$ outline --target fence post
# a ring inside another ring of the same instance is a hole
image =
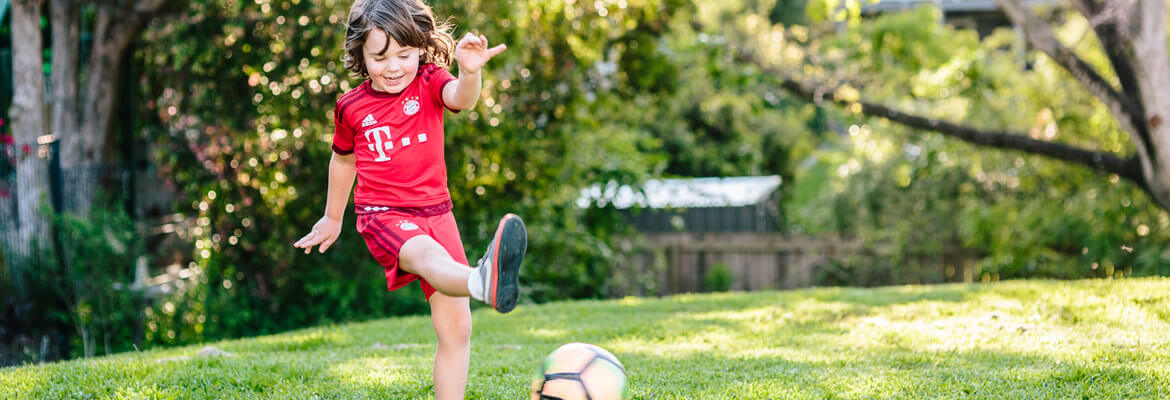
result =
[[[53,209],[54,213],[61,213],[63,206],[63,195],[64,191],[63,184],[63,178],[60,160],[59,140],[54,135],[48,144],[49,148],[49,157],[48,155],[49,170],[50,202]]]

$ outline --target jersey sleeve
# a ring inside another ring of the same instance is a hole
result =
[[[449,109],[457,114],[460,110],[453,109],[445,104],[442,97],[442,93],[445,86],[456,79],[448,70],[435,64],[425,64],[423,77],[428,91],[434,102],[441,107]]]
[[[334,120],[335,128],[333,137],[332,150],[336,153],[342,155],[348,155],[354,153],[354,140],[355,132],[345,120],[344,115],[341,111],[341,102],[339,98],[334,110]]]

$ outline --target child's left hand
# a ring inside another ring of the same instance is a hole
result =
[[[506,45],[502,44],[489,49],[486,37],[482,35],[475,35],[471,33],[467,33],[458,43],[455,50],[455,59],[459,66],[460,72],[476,73],[493,57],[506,49]]]

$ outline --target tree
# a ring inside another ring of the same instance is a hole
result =
[[[809,163],[802,163],[790,187],[795,195],[784,204],[794,219],[793,232],[831,232],[856,238],[867,244],[865,257],[844,261],[867,270],[879,267],[896,274],[914,271],[909,253],[938,257],[944,248],[965,254],[974,273],[984,279],[1035,277],[1060,278],[1163,274],[1170,256],[1165,246],[1170,214],[1137,182],[1097,168],[1079,168],[1061,159],[1015,149],[1004,151],[861,111],[868,104],[983,131],[1014,133],[1016,138],[1121,156],[1135,154],[1134,144],[1113,113],[1060,64],[1042,52],[1024,50],[1027,43],[1022,32],[1007,26],[989,32],[943,22],[943,10],[931,6],[861,18],[851,10],[820,9],[810,2],[810,25],[766,25],[769,3],[765,0],[760,10],[735,20],[744,30],[731,43],[748,43],[734,52],[772,77],[771,90],[821,104],[829,129]],[[1098,71],[1111,71],[1110,61],[1089,20],[1072,9],[1039,11],[1061,43]],[[787,91],[783,85],[795,83],[803,90]],[[839,22],[822,24],[829,15]]]
[[[1170,115],[1170,62],[1167,55],[1166,2],[1162,0],[1127,1],[1119,0],[1073,0],[1074,10],[1089,21],[1100,46],[1105,52],[1114,75],[1108,76],[1057,39],[1048,24],[1018,0],[997,0],[1014,24],[1021,30],[1028,44],[1041,51],[1065,69],[1108,109],[1133,142],[1135,154],[1127,155],[1034,138],[1018,130],[996,130],[979,128],[903,111],[877,102],[862,99],[860,93],[848,85],[810,84],[763,60],[758,53],[747,51],[743,55],[778,76],[784,89],[809,101],[830,101],[870,116],[881,117],[905,126],[936,132],[974,144],[1041,155],[1117,175],[1135,184],[1149,194],[1163,209],[1170,210],[1170,126],[1163,121]]]
[[[31,256],[31,242],[47,243],[47,223],[39,211],[41,200],[48,192],[48,165],[36,156],[37,140],[46,130],[44,124],[44,77],[42,71],[40,16],[43,0],[20,0],[12,2],[11,22],[14,89],[13,101],[9,113],[12,123],[12,130],[17,151],[16,166],[17,207],[14,214],[4,219],[14,223],[15,239],[19,247],[8,252],[7,265],[23,266],[23,260]]]
[[[13,256],[14,264],[20,264],[19,255],[28,251],[35,238],[44,244],[47,237],[46,221],[39,211],[48,193],[48,168],[39,150],[39,138],[52,133],[60,142],[61,165],[64,170],[90,172],[70,180],[79,184],[63,191],[68,197],[65,203],[75,212],[87,214],[97,188],[95,171],[105,162],[105,152],[119,79],[119,70],[126,51],[148,22],[178,0],[109,0],[94,2],[92,42],[87,63],[79,65],[81,50],[81,2],[74,0],[52,0],[48,2],[52,36],[51,85],[51,117],[46,127],[46,111],[42,31],[40,27],[45,0],[21,0],[12,2],[13,67],[15,86],[13,103],[9,113],[19,156],[17,160],[17,208],[13,217],[18,231],[15,243],[23,248]]]
[[[62,138],[61,168],[94,168],[105,163],[104,149],[109,139],[115,101],[118,97],[119,71],[127,50],[150,21],[158,16],[169,6],[176,4],[179,0],[103,0],[97,2],[93,25],[92,44],[85,74],[88,79],[79,87],[78,82],[80,74],[63,71],[60,76],[54,75],[54,84],[83,89],[79,110],[67,101],[78,98],[66,95],[53,99],[63,111],[54,113],[54,129]],[[54,42],[54,56],[59,52],[72,53],[80,48],[76,33],[78,21],[74,0],[53,0],[52,5],[58,8],[69,8],[68,11],[54,12],[53,31],[69,32],[68,41]],[[92,201],[95,187],[90,186],[66,191],[73,192],[76,199],[75,210],[85,212]],[[68,63],[58,66],[54,58],[54,73],[59,67],[70,68],[72,64]],[[77,60],[75,56],[70,55],[59,58],[66,62]],[[64,131],[77,126],[77,131]]]
[[[17,316],[28,335],[40,334],[54,348],[68,349],[72,343],[56,341],[61,336],[54,333],[58,316],[67,313],[70,324],[75,328],[85,356],[93,356],[99,340],[110,353],[116,331],[129,329],[136,307],[131,294],[109,290],[113,282],[127,280],[131,261],[101,257],[95,248],[124,247],[112,232],[126,232],[127,227],[104,224],[106,212],[91,213],[105,159],[122,60],[146,23],[178,0],[103,0],[92,2],[73,0],[22,0],[13,2],[11,21],[14,90],[13,102],[8,112],[12,122],[16,174],[15,207],[0,207],[0,221],[5,243],[3,284],[14,288],[0,302],[14,302],[27,312],[45,311],[42,320],[31,322]],[[59,218],[42,213],[51,192],[47,145],[55,137],[59,142],[60,165],[66,177],[62,194],[66,210],[77,214],[77,218]],[[84,8],[87,27],[91,27],[87,61],[82,65],[81,28]],[[49,48],[44,41],[42,24],[46,7],[52,40]],[[68,243],[52,253],[44,251],[53,243]],[[78,234],[80,228],[95,228],[83,237]],[[45,63],[45,51],[51,51],[51,62]],[[55,227],[54,241],[50,240],[50,226]],[[40,357],[52,357],[46,352],[44,345]],[[51,71],[46,85],[46,69]],[[124,300],[116,304],[109,299]]]

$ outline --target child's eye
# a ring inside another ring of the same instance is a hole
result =
[[[399,57],[400,59],[404,59],[404,60],[410,57],[408,56],[410,55],[403,54],[405,55],[400,55]]]

